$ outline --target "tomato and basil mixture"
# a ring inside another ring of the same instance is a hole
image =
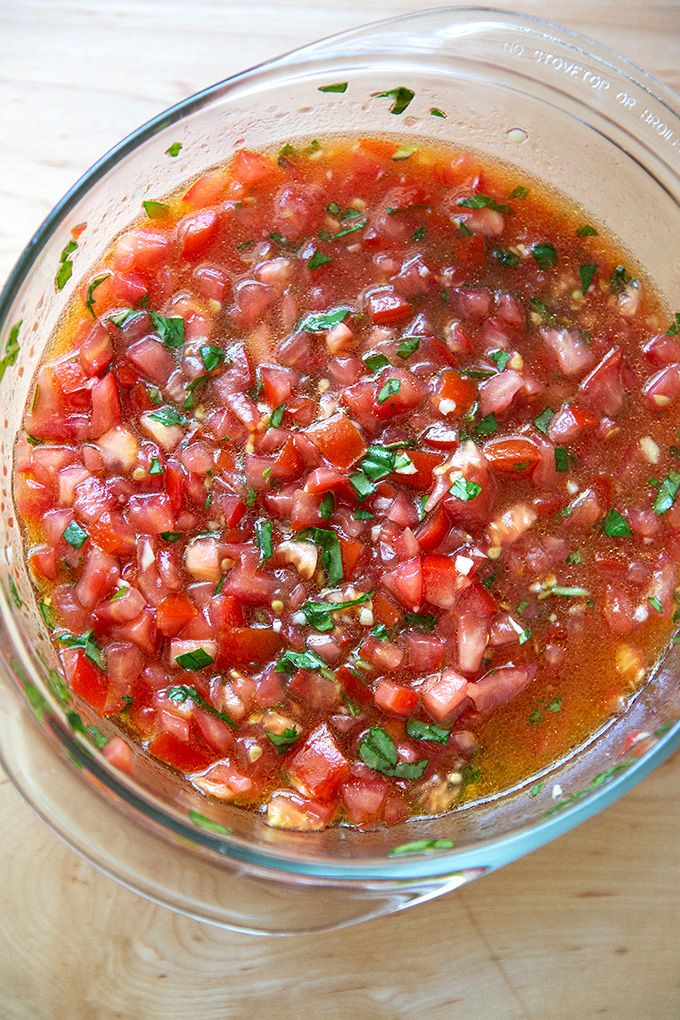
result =
[[[143,220],[122,235],[75,293],[69,315],[41,367],[16,451],[15,495],[42,609],[74,695],[121,726],[110,753],[122,767],[131,767],[130,739],[176,770],[206,796],[261,809],[270,825],[314,830],[332,824],[394,824],[411,815],[444,813],[461,801],[515,784],[586,738],[641,684],[671,632],[680,552],[680,449],[675,445],[680,397],[680,338],[649,284],[609,237],[566,201],[514,171],[419,140],[317,139],[286,144],[278,153],[238,152],[228,166],[208,172],[178,194],[144,201]],[[62,254],[56,286],[70,277],[75,239]]]

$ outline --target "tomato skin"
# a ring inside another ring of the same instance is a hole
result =
[[[344,579],[348,580],[352,578],[357,568],[357,565],[364,551],[364,547],[362,543],[355,539],[350,539],[340,538],[341,555],[343,568]]]
[[[415,536],[422,551],[431,553],[444,539],[450,530],[450,522],[447,513],[440,503],[435,509],[415,531]]]
[[[397,294],[393,287],[386,287],[378,290],[369,295],[369,313],[373,322],[379,325],[394,325],[405,321],[412,315],[413,309],[411,305]]]
[[[362,434],[353,422],[345,414],[338,414],[309,426],[305,432],[327,461],[340,471],[346,471],[360,459],[366,452],[366,446]]]
[[[78,649],[74,653],[74,660],[69,679],[71,688],[75,694],[83,699],[96,711],[103,714],[106,706],[108,687],[108,682],[105,674],[93,663],[87,657],[82,650]]]
[[[300,790],[305,795],[324,800],[333,795],[339,785],[346,777],[349,771],[349,765],[326,724],[321,724],[309,734],[304,744],[294,755],[288,766],[291,777]]]
[[[166,637],[174,637],[196,616],[198,611],[189,598],[182,594],[174,593],[169,595],[161,601],[156,610],[156,625],[159,631]]]
[[[502,474],[516,475],[522,476],[529,475],[541,459],[541,452],[537,444],[530,437],[520,436],[508,436],[503,438],[493,439],[484,444],[483,451],[486,458],[494,470]]]
[[[170,732],[164,732],[152,739],[146,748],[150,754],[183,773],[190,773],[202,771],[212,763],[214,755],[194,745],[183,741]]]
[[[188,260],[193,261],[202,255],[205,251],[216,239],[219,231],[220,221],[218,212],[214,209],[202,209],[184,217],[178,221],[176,229],[178,243],[182,257]]]
[[[277,655],[282,646],[282,639],[278,634],[268,628],[237,626],[226,626],[219,631],[219,649],[217,661],[219,668],[237,667],[268,661]]]

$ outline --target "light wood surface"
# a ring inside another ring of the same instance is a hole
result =
[[[608,1017],[618,1020],[676,1020],[680,1015],[680,757],[676,757],[615,806],[549,847],[453,895],[401,915],[331,935],[282,941],[239,937],[179,918],[132,895],[73,856],[37,821],[6,780],[0,779],[0,1017],[11,1020],[105,1020],[121,1018],[177,1020],[308,1016],[496,1020]],[[44,214],[89,164],[129,130],[185,94],[305,41],[374,19],[424,7],[419,2],[291,0],[0,0],[0,275],[4,276]],[[680,5],[676,2],[517,0],[513,8],[552,19],[598,38],[676,87],[680,84]]]

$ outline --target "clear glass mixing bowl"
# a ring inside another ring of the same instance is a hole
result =
[[[429,899],[524,855],[603,809],[680,746],[679,646],[672,646],[627,710],[565,759],[520,787],[439,818],[368,833],[339,829],[304,834],[267,828],[259,815],[207,801],[149,760],[137,757],[134,779],[113,770],[98,747],[103,741],[84,707],[68,703],[68,693],[55,680],[56,659],[35,606],[11,496],[12,447],[36,364],[75,286],[113,236],[137,216],[141,201],[170,191],[206,167],[228,159],[240,145],[256,148],[328,132],[424,134],[505,159],[554,184],[610,227],[650,273],[670,307],[680,307],[679,206],[680,117],[676,95],[642,71],[593,41],[539,20],[485,8],[435,10],[364,27],[303,48],[219,84],[175,106],[132,134],[90,169],[48,216],[21,256],[0,297],[0,337],[21,319],[21,357],[1,381],[0,578],[3,590],[0,649],[5,692],[0,707],[2,763],[21,794],[69,845],[129,888],[183,913],[233,930],[279,934],[338,927]],[[58,294],[52,278],[72,226],[88,223],[74,258],[74,279]],[[370,95],[403,84],[417,96],[397,122],[388,103]],[[440,849],[391,856],[394,846],[421,840],[445,840]],[[348,80],[345,94],[319,92],[319,86]],[[173,141],[184,146],[178,159],[164,154]],[[429,116],[432,106],[445,110],[446,120]],[[114,728],[95,720],[106,737]],[[647,735],[633,744],[630,736],[641,731]]]

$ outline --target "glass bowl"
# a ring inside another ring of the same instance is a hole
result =
[[[0,337],[21,319],[20,356],[0,383],[2,471],[0,501],[1,662],[5,694],[0,705],[1,761],[15,785],[38,814],[75,850],[131,889],[187,915],[234,930],[280,935],[342,926],[429,899],[522,856],[605,808],[680,746],[679,646],[672,645],[626,709],[560,762],[492,799],[467,805],[445,817],[408,822],[391,829],[363,833],[343,828],[305,834],[268,828],[259,815],[206,800],[150,760],[136,756],[134,779],[113,769],[101,752],[114,724],[91,719],[86,708],[71,702],[34,600],[11,496],[12,448],[34,372],[46,342],[73,291],[112,237],[138,216],[141,200],[165,194],[244,145],[255,149],[328,132],[425,135],[506,160],[554,185],[608,226],[650,274],[670,308],[680,306],[679,207],[680,112],[673,92],[597,43],[541,20],[486,8],[454,8],[427,12],[371,25],[310,45],[222,82],[173,107],[129,136],[92,167],[52,211],[22,254],[0,297]],[[57,294],[52,279],[73,226],[88,223],[74,256],[74,278]],[[385,102],[370,96],[404,84],[417,95],[397,122]],[[347,92],[319,92],[320,85],[349,81]],[[183,145],[175,159],[165,152],[176,141]],[[446,119],[429,116],[432,106],[446,111]]]

